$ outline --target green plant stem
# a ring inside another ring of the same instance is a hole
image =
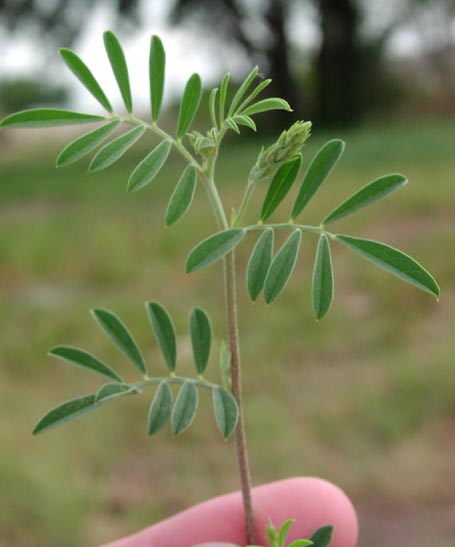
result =
[[[250,201],[256,186],[256,181],[249,179],[238,211],[232,223],[232,226],[235,227],[239,225],[245,213]]]
[[[135,383],[130,386],[134,388],[140,390],[145,387],[149,385],[160,384],[158,383],[164,382],[174,384],[182,384],[186,382],[191,382],[199,387],[212,390],[213,389],[220,387],[219,385],[202,379],[197,379],[189,378],[178,376],[167,376],[163,377],[157,377],[149,378]]]
[[[332,239],[335,237],[332,233],[325,230],[323,228],[309,225],[297,224],[291,222],[286,223],[264,224],[259,224],[243,227],[244,230],[248,232],[257,231],[263,231],[268,228],[279,229],[277,230],[294,229],[298,229],[304,232],[314,233],[319,235],[323,234]]]

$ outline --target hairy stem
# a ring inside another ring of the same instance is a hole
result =
[[[235,432],[238,465],[240,477],[248,544],[257,544],[251,489],[251,482],[244,423],[241,378],[241,370],[238,326],[237,307],[235,256],[234,251],[232,251],[224,258],[224,269],[225,291],[226,307],[228,328],[229,346],[231,354],[231,367],[232,393],[236,400],[239,408],[239,417]]]

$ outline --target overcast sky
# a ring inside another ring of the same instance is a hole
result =
[[[249,67],[238,51],[225,51],[211,41],[201,40],[201,34],[180,28],[170,27],[166,22],[166,10],[167,2],[154,2],[153,18],[146,14],[146,20],[153,20],[153,28],[139,31],[132,36],[121,38],[127,58],[135,103],[138,107],[145,106],[148,102],[148,53],[151,33],[159,34],[165,44],[167,65],[166,85],[169,97],[181,91],[185,82],[192,72],[199,72],[204,80],[212,83],[218,78],[222,76],[221,71],[228,70],[239,75],[245,73]],[[115,106],[120,105],[121,101],[104,49],[102,37],[103,31],[112,26],[112,14],[99,4],[93,13],[81,40],[73,47],[91,68],[103,88],[108,89],[110,98]],[[17,36],[12,40],[0,39],[2,54],[0,62],[0,75],[8,76],[31,73],[37,53],[34,43],[23,36]],[[396,56],[404,56],[417,53],[421,47],[421,40],[417,29],[410,26],[403,28],[396,33],[389,47],[389,53]],[[297,17],[295,26],[290,29],[293,42],[302,47],[311,48],[317,47],[319,39],[318,29],[311,17]],[[74,107],[82,109],[96,108],[96,102],[84,88],[78,84],[63,64],[56,64],[56,71],[61,67],[61,72],[57,75],[71,86]]]

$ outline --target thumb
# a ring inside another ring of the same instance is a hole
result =
[[[319,526],[330,524],[336,527],[331,547],[355,547],[357,541],[358,529],[357,517],[354,508],[347,497],[338,487],[322,479],[303,477],[284,480],[258,487],[253,489],[253,499],[255,507],[255,526],[257,531],[259,544],[265,544],[265,526],[270,517],[278,528],[286,519],[295,518],[296,522],[289,535],[289,541],[307,537]],[[204,502],[127,538],[106,545],[103,547],[188,547],[202,544],[215,545],[219,542],[231,542],[240,546],[247,543],[241,495],[237,492]]]

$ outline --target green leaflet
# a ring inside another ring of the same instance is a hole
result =
[[[112,107],[104,92],[90,70],[77,54],[71,50],[66,48],[61,48],[59,51],[60,56],[73,73],[93,96],[109,113],[113,112]]]
[[[335,165],[343,152],[345,145],[343,141],[335,139],[326,143],[317,153],[310,164],[305,175],[291,214],[291,219],[295,220],[319,188]]]
[[[9,115],[0,122],[0,127],[33,128],[60,126],[82,124],[107,120],[102,116],[88,114],[59,109],[39,108],[22,111]]]
[[[199,375],[203,375],[207,366],[210,354],[212,334],[211,322],[206,312],[200,308],[194,308],[190,315],[190,331],[193,353],[196,369]]]
[[[312,302],[315,315],[318,320],[322,318],[329,310],[333,300],[334,288],[333,272],[332,265],[329,241],[326,235],[322,234],[319,239],[313,273],[312,286]]]
[[[212,264],[223,257],[237,245],[243,238],[246,234],[246,230],[239,228],[233,228],[215,234],[200,242],[190,253],[187,259],[185,269],[187,274]]]
[[[127,393],[131,393],[133,390],[131,387],[125,384],[115,383],[109,383],[104,385],[100,388],[96,394],[95,399],[96,404],[105,403]]]
[[[178,122],[177,136],[180,139],[186,134],[195,116],[199,106],[202,94],[202,85],[200,76],[195,72],[189,79],[185,87],[180,107]]]
[[[224,119],[225,108],[227,92],[228,85],[230,77],[230,73],[226,73],[223,78],[220,86],[219,105],[219,125],[222,126]]]
[[[232,118],[232,119],[237,125],[241,125],[245,126],[249,128],[255,132],[257,131],[257,128],[255,123],[251,117],[243,115],[237,115]]]
[[[412,258],[406,254],[392,247],[380,242],[343,235],[337,234],[336,239],[364,258],[414,286],[433,295],[439,299],[440,293],[440,289],[437,283],[431,274]]]
[[[197,177],[196,170],[193,165],[188,165],[183,172],[171,196],[166,212],[166,225],[171,225],[178,221],[187,211],[191,205],[195,193]]]
[[[136,367],[142,374],[146,374],[146,368],[144,360],[138,347],[131,334],[121,320],[114,314],[106,309],[96,308],[91,311],[92,314],[95,320],[100,327],[111,339],[124,354]]]
[[[164,426],[170,418],[172,410],[172,403],[173,401],[171,389],[166,382],[161,382],[159,385],[153,400],[150,406],[148,417],[148,435],[152,435],[158,433]]]
[[[175,329],[169,314],[163,306],[157,302],[146,302],[146,308],[153,331],[161,350],[169,370],[171,372],[175,371],[176,365],[177,347]]]
[[[312,546],[314,545],[312,541],[307,539],[299,539],[292,542],[287,546],[290,547],[303,547]]]
[[[273,178],[264,201],[260,218],[262,222],[269,218],[287,195],[296,179],[301,167],[302,157],[299,153],[292,159],[280,167]]]
[[[271,79],[266,79],[256,86],[256,87],[251,93],[241,104],[238,109],[238,113],[242,113],[245,108],[253,101],[255,97],[263,91],[272,81]]]
[[[212,395],[214,412],[217,425],[220,432],[224,439],[227,439],[233,432],[237,424],[239,411],[238,410],[238,406],[236,401],[232,394],[222,387],[213,388]]]
[[[196,414],[198,403],[198,397],[197,390],[193,382],[189,381],[185,381],[178,394],[171,416],[171,428],[173,435],[178,435],[185,431],[191,424]]]
[[[384,176],[373,181],[366,185],[346,200],[336,208],[323,220],[322,224],[325,225],[340,219],[372,203],[389,195],[402,186],[406,185],[408,181],[402,174],[392,174]]]
[[[237,124],[234,120],[233,118],[227,118],[224,123],[226,127],[231,129],[238,134],[240,134],[240,130]]]
[[[151,112],[153,121],[157,121],[160,111],[163,97],[165,78],[165,60],[166,62],[165,51],[162,42],[158,36],[154,35],[151,39],[150,47],[149,64],[150,93],[151,101]]]
[[[294,230],[285,242],[272,261],[265,280],[264,291],[264,295],[265,301],[269,304],[281,293],[288,281],[291,275],[295,265],[300,247],[301,237],[301,230]]]
[[[163,167],[169,155],[172,145],[171,140],[164,140],[158,145],[137,165],[130,177],[128,183],[128,192],[137,191],[141,189],[152,181]]]
[[[115,120],[97,128],[86,134],[74,140],[63,149],[57,158],[56,163],[57,167],[66,166],[75,162],[84,157],[91,152],[98,146],[116,130],[120,124],[120,121]]]
[[[284,110],[288,112],[292,112],[291,108],[287,101],[279,98],[267,98],[269,99],[264,99],[244,109],[241,113],[249,116],[273,110]]]
[[[94,372],[117,382],[123,383],[123,380],[112,368],[89,353],[81,349],[67,346],[56,346],[49,351],[49,355],[52,356],[81,368]]]
[[[257,65],[247,76],[239,87],[232,100],[228,113],[228,117],[232,116],[236,113],[236,109],[239,103],[252,83],[256,77],[259,69]]]
[[[103,36],[105,48],[116,80],[124,102],[127,111],[131,114],[132,112],[132,101],[128,70],[123,50],[116,36],[110,31],[106,31]]]
[[[119,159],[130,147],[134,145],[143,134],[146,129],[142,126],[137,126],[111,141],[98,151],[92,160],[88,168],[89,172],[95,172],[106,168]]]
[[[313,547],[328,547],[332,540],[333,535],[334,527],[330,525],[322,526],[313,532],[309,539],[313,542]]]
[[[280,547],[284,547],[286,546],[286,542],[290,529],[295,522],[295,519],[289,519],[283,523],[280,528],[278,535],[278,543]]]
[[[219,365],[220,372],[224,387],[230,391],[232,386],[231,385],[231,362],[232,358],[230,349],[229,348],[224,340],[222,340],[220,348]]]
[[[274,240],[274,232],[272,228],[267,228],[259,237],[254,247],[247,266],[247,289],[252,301],[255,301],[263,289],[268,270],[272,261],[273,246]]]
[[[216,97],[218,92],[218,88],[215,88],[211,90],[209,98],[209,110],[212,124],[214,128],[218,128],[218,123],[216,115]]]
[[[35,427],[33,431],[33,436],[44,431],[68,422],[83,415],[88,412],[97,408],[95,404],[95,395],[92,394],[73,399],[65,402],[52,409],[46,414],[41,419]]]

